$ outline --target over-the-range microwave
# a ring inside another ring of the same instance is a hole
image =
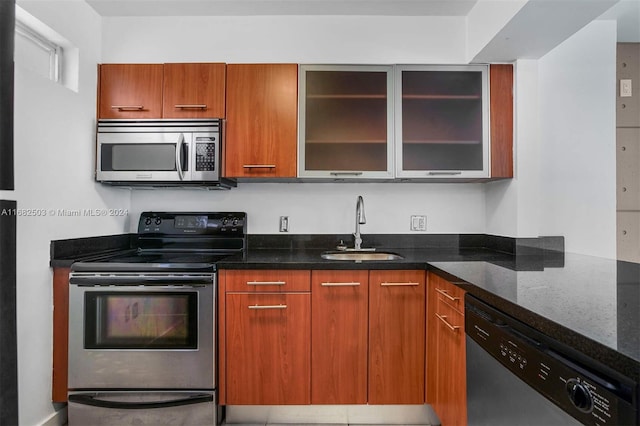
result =
[[[226,188],[236,186],[235,180],[221,178],[223,121],[219,119],[99,119],[97,125],[96,180],[103,183],[131,186],[196,186]]]

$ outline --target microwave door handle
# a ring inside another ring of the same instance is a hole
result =
[[[184,173],[182,167],[182,149],[184,142],[184,134],[182,133],[181,132],[176,145],[175,160],[176,168],[178,172],[179,177],[181,181],[184,180]]]

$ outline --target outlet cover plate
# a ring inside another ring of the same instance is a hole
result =
[[[426,231],[426,216],[424,215],[412,215],[410,218],[410,230],[413,231]]]

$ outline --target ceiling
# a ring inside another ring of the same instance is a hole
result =
[[[102,16],[214,16],[285,15],[368,15],[391,16],[467,16],[469,12],[479,0],[85,0]],[[602,15],[600,19],[616,20],[618,25],[618,42],[640,42],[640,0],[612,0],[613,6]],[[542,3],[546,0],[528,0],[533,3],[538,2]],[[516,1],[514,0],[494,0],[498,1]]]
[[[478,0],[86,0],[101,16],[192,16],[273,15],[376,15],[399,16],[466,16]]]

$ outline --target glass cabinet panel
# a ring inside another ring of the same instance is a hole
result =
[[[392,119],[392,66],[338,66],[302,65],[300,72],[300,93],[299,176],[306,177],[357,178],[393,178]]]
[[[396,75],[396,139],[397,177],[488,177],[488,122],[487,67],[483,65],[477,66],[399,66]]]

